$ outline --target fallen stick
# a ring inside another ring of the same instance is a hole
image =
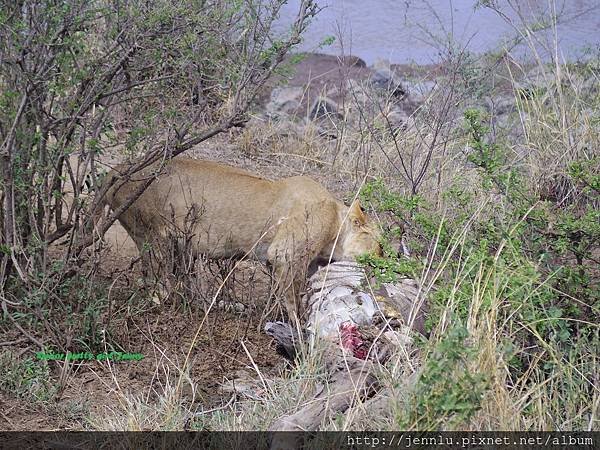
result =
[[[312,399],[304,403],[302,407],[295,413],[281,417],[273,423],[269,430],[274,432],[270,450],[286,450],[298,448],[302,436],[296,433],[276,433],[280,432],[293,432],[318,430],[323,422],[328,420],[338,413],[343,413],[357,403],[371,397],[377,390],[377,380],[372,362],[341,354],[339,349],[329,349],[339,356],[326,358],[326,365],[330,375],[327,385],[320,388]]]
[[[322,386],[313,398],[305,403],[298,411],[290,415],[284,416],[275,421],[270,428],[271,431],[305,431],[318,429],[323,421],[340,412],[344,412],[356,402],[361,401],[371,396],[376,390],[376,380],[373,363],[352,357],[341,358],[334,363],[337,367],[333,369],[326,387]]]

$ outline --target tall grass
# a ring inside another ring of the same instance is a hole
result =
[[[599,123],[593,112],[599,101],[598,90],[589,87],[598,80],[597,59],[576,65],[560,61],[557,42],[549,64],[540,56],[533,30],[523,23],[525,43],[536,53],[534,66],[509,60],[501,70],[513,95],[513,112],[498,122],[493,112],[464,108],[474,102],[462,102],[456,110],[441,118],[450,129],[443,144],[432,146],[432,164],[416,196],[406,184],[406,178],[392,169],[401,159],[410,160],[420,145],[415,137],[423,138],[423,131],[382,134],[368,126],[338,137],[336,159],[339,173],[357,172],[342,163],[368,158],[367,171],[381,179],[368,185],[365,198],[378,213],[390,212],[405,224],[413,262],[421,269],[420,280],[432,304],[429,341],[420,346],[420,355],[408,361],[400,356],[379,369],[380,396],[366,407],[358,403],[349,413],[323,424],[324,429],[372,428],[379,429],[600,430],[600,383],[598,379],[599,317],[598,288],[598,213]],[[268,411],[294,412],[300,404],[298,383],[306,383],[307,375],[296,370],[263,400],[243,403],[231,412],[239,423],[266,428],[268,422],[252,420]],[[467,61],[458,68],[466,73],[490,73],[484,62]],[[434,95],[413,117],[415,124],[425,123],[428,106],[436,107]],[[468,84],[456,84],[456,98],[472,99]],[[528,92],[523,79],[535,72],[541,74]],[[329,154],[324,150],[310,159],[327,163]],[[486,96],[495,93],[470,80]],[[303,391],[304,402],[310,400],[312,393]],[[404,152],[392,158],[389,149]],[[304,367],[317,367],[304,360]]]
[[[322,430],[374,429],[387,430],[600,430],[600,303],[598,298],[600,221],[598,213],[600,122],[597,112],[600,102],[598,58],[576,65],[560,61],[557,41],[549,64],[541,58],[533,29],[523,22],[517,26],[534,56],[534,65],[520,63],[510,58],[476,60],[464,52],[447,61],[447,72],[437,79],[441,86],[414,113],[405,129],[392,129],[384,116],[392,97],[382,103],[366,89],[347,102],[362,115],[357,122],[351,111],[342,111],[342,133],[333,141],[322,140],[315,125],[281,133],[282,124],[266,122],[246,129],[236,142],[244,152],[271,162],[285,160],[286,168],[342,180],[349,191],[367,177],[360,196],[373,214],[403,228],[410,257],[389,252],[380,263],[418,279],[430,304],[429,339],[415,341],[378,368],[379,395],[322,424]],[[267,377],[255,363],[248,366],[257,377],[251,394],[208,409],[183,396],[183,384],[197,390],[187,367],[170,361],[157,368],[159,390],[133,396],[119,391],[119,402],[102,415],[89,415],[86,426],[100,430],[186,429],[205,430],[265,430],[281,415],[293,413],[328,384],[319,352],[307,353],[293,365],[282,367],[278,377]],[[507,99],[513,108],[500,122],[493,111],[485,111],[478,99],[496,95],[494,84],[483,80],[495,73],[513,95]],[[524,85],[524,75],[534,70],[542,76],[538,84]],[[390,231],[386,249],[397,248],[394,233]],[[453,106],[439,114],[439,102]],[[14,363],[0,359],[1,366],[14,368]],[[32,388],[18,386],[20,393]]]

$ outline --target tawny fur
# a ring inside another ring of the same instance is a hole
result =
[[[280,282],[281,293],[285,296],[288,314],[299,314],[299,291],[309,263],[317,257],[336,260],[350,260],[363,253],[380,253],[377,228],[373,226],[356,201],[349,208],[333,197],[322,185],[304,175],[272,181],[237,168],[214,162],[175,157],[163,170],[158,177],[119,219],[142,253],[146,244],[161,248],[159,244],[173,234],[173,229],[191,229],[194,252],[218,259],[244,256],[271,263]],[[111,209],[116,209],[130,198],[142,179],[152,175],[158,166],[154,165],[137,174],[120,186],[118,181],[105,198]],[[118,166],[109,176],[119,176]]]

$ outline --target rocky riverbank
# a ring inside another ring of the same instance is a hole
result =
[[[288,131],[302,132],[307,125],[316,126],[319,135],[331,138],[338,137],[341,129],[381,125],[393,132],[409,128],[420,110],[429,102],[433,109],[452,89],[453,107],[460,118],[465,109],[476,107],[486,112],[493,121],[492,125],[510,126],[509,117],[516,112],[516,99],[521,95],[526,96],[552,94],[556,87],[554,74],[537,66],[521,64],[507,57],[482,57],[476,60],[467,56],[459,57],[445,64],[420,66],[395,64],[382,59],[370,66],[357,56],[340,57],[315,53],[303,53],[287,59],[280,74],[272,80],[258,102],[258,120],[267,120],[286,124]],[[598,73],[581,74],[576,70],[566,75],[563,82],[573,84],[586,95],[598,91]]]

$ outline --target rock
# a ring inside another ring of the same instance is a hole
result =
[[[324,97],[320,97],[315,100],[310,110],[309,118],[313,120],[324,118],[337,118],[339,119],[343,117],[338,111],[338,105],[332,100],[328,98]]]
[[[412,120],[409,114],[398,106],[394,105],[392,108],[392,110],[386,113],[380,113],[375,120],[375,124],[383,129],[393,133],[395,133],[402,130],[406,130],[409,126]]]
[[[416,81],[412,81],[404,79],[402,83],[411,101],[420,104],[425,102],[432,94],[437,87],[437,82],[430,80]]]
[[[390,92],[393,96],[401,98],[406,96],[407,92],[406,88],[403,85],[402,81],[395,71],[391,69],[389,61],[382,60],[378,60],[373,66],[372,68],[374,72],[370,78],[370,82],[373,87]]]
[[[556,84],[556,75],[550,67],[542,66],[535,66],[535,67],[527,71],[522,78],[514,83],[514,88],[521,96],[528,97],[539,95],[552,89]]]
[[[364,103],[369,100],[372,96],[369,92],[368,84],[363,81],[356,80],[352,79],[347,79],[344,88],[343,86],[344,92],[348,98],[352,99],[352,101],[356,101],[360,103]]]
[[[513,98],[505,97],[487,97],[485,100],[485,104],[486,108],[490,114],[494,116],[505,115],[512,113],[516,110],[516,106]]]
[[[363,81],[369,78],[372,72],[361,59],[353,56],[340,57],[333,55],[327,55],[315,53],[305,53],[291,57],[287,61],[289,69],[288,73],[274,76],[265,87],[265,92],[260,95],[258,102],[266,106],[271,100],[271,92],[279,86],[285,86],[284,89],[294,87],[302,89],[302,93],[292,100],[299,100],[300,105],[297,111],[298,116],[305,115],[309,112],[311,104],[315,99],[334,88],[341,88],[347,79],[359,80]],[[328,94],[324,94],[337,103],[338,99]]]
[[[495,127],[499,127],[501,129],[514,129],[510,122],[511,118],[511,115],[517,111],[516,105],[513,97],[508,97],[498,96],[492,98],[488,96],[485,100],[485,107],[491,118]]]
[[[240,313],[245,312],[246,308],[244,304],[239,302],[227,300],[220,300],[217,304],[217,308],[218,308],[225,311],[232,312]]]
[[[597,95],[600,90],[600,81],[598,73],[593,73],[585,79],[584,79],[581,85],[581,89],[584,95],[592,97]]]
[[[304,91],[304,87],[294,86],[287,86],[285,87],[276,87],[271,93],[270,100],[265,107],[267,115],[271,117],[278,117],[295,113],[300,105]]]
[[[342,65],[349,67],[355,67],[366,68],[367,66],[366,62],[360,58],[356,56],[352,55],[345,55],[347,56],[343,56],[339,57],[339,60]]]
[[[321,136],[335,138],[340,129],[338,120],[346,120],[346,124],[351,128],[359,123],[364,112],[370,117],[391,106],[397,107],[390,116],[393,130],[404,128],[410,115],[419,103],[425,100],[435,88],[436,84],[432,81],[405,82],[402,69],[391,66],[389,61],[381,60],[370,68],[359,58],[352,56],[341,57],[317,54],[304,54],[300,61],[292,65],[291,73],[286,78],[280,77],[277,83],[284,82],[284,86],[275,87],[260,100],[264,105],[265,117],[280,120],[306,120],[315,122],[322,131]]]

